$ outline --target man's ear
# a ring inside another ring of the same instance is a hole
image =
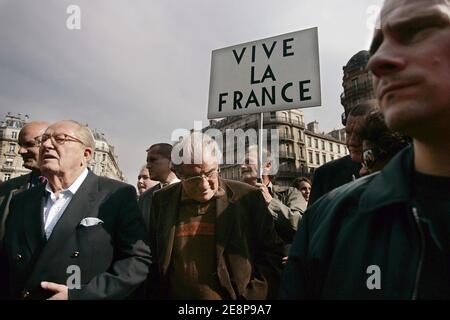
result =
[[[84,156],[88,162],[92,157],[92,153],[93,153],[91,148],[89,147],[85,147],[84,150]]]
[[[272,165],[271,161],[267,161],[269,162],[266,162],[264,167],[265,169],[269,169],[273,166]]]

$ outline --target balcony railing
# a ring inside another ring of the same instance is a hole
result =
[[[280,158],[284,158],[295,159],[295,154],[292,152],[283,151],[279,151],[279,156]]]
[[[279,134],[279,138],[281,139],[288,140],[294,140],[294,138],[293,134],[284,132],[280,132]]]
[[[302,122],[295,119],[289,119],[285,117],[265,117],[264,119],[264,123],[284,123],[289,124],[300,127],[304,128],[305,126],[306,125]]]

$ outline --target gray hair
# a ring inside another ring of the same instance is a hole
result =
[[[63,120],[72,123],[78,126],[79,128],[77,134],[78,134],[78,138],[88,147],[92,149],[92,152],[96,151],[95,150],[95,141],[92,132],[89,127],[86,126],[74,120]]]
[[[194,131],[183,137],[179,141],[174,144],[171,155],[171,160],[172,168],[176,169],[183,164],[202,164],[205,159],[213,159],[217,161],[217,163],[222,163],[222,153],[216,141],[206,134],[198,131]]]
[[[266,148],[263,147],[262,152],[262,162],[263,164],[270,163],[271,165],[269,175],[274,175],[278,172],[279,166],[279,160],[278,155],[274,154]],[[247,151],[249,155],[256,156],[257,161],[259,162],[259,145],[254,145],[249,146]]]

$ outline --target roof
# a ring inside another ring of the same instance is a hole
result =
[[[343,68],[345,72],[349,72],[360,69],[361,68],[365,68],[370,57],[370,56],[369,52],[365,50],[362,50],[357,53],[351,57],[346,66],[343,67]]]

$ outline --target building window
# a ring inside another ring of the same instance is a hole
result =
[[[10,179],[11,178],[11,174],[7,173],[5,174],[4,175],[4,181],[6,181]]]
[[[312,165],[313,161],[313,154],[310,150],[310,152],[308,152],[309,157],[309,161]]]
[[[341,151],[341,145],[338,145],[338,152],[340,155]]]
[[[298,129],[299,141],[303,141],[302,137],[302,133],[300,129],[299,131]]]
[[[311,137],[309,137],[307,138],[308,142],[308,147],[312,147],[312,142]]]
[[[326,160],[326,155],[324,154],[322,155],[323,163],[324,165],[327,161]]]
[[[318,143],[318,139],[315,139],[315,148],[318,149],[319,147]]]
[[[276,117],[276,112],[270,112],[270,117],[273,119],[277,118]]]
[[[106,161],[106,154],[103,153],[102,156],[102,161]]]
[[[321,142],[322,146],[322,150],[325,150],[325,141],[322,140]]]
[[[13,139],[17,139],[17,131],[12,131],[12,137]]]
[[[332,155],[330,155],[331,162],[332,161],[334,160],[334,156]]]
[[[316,156],[316,164],[320,164],[320,155],[317,151]]]
[[[9,152],[14,152],[15,150],[15,146],[17,146],[13,143],[10,143],[9,148]]]
[[[300,153],[302,160],[304,157],[304,151],[303,147],[300,147]]]
[[[329,144],[330,146],[330,151],[333,152],[334,152],[333,143],[330,142]]]
[[[11,159],[7,159],[5,163],[6,166],[8,167],[12,167],[13,163],[13,160]]]
[[[282,112],[282,119],[283,121],[287,121],[288,120],[287,113],[286,112]]]

